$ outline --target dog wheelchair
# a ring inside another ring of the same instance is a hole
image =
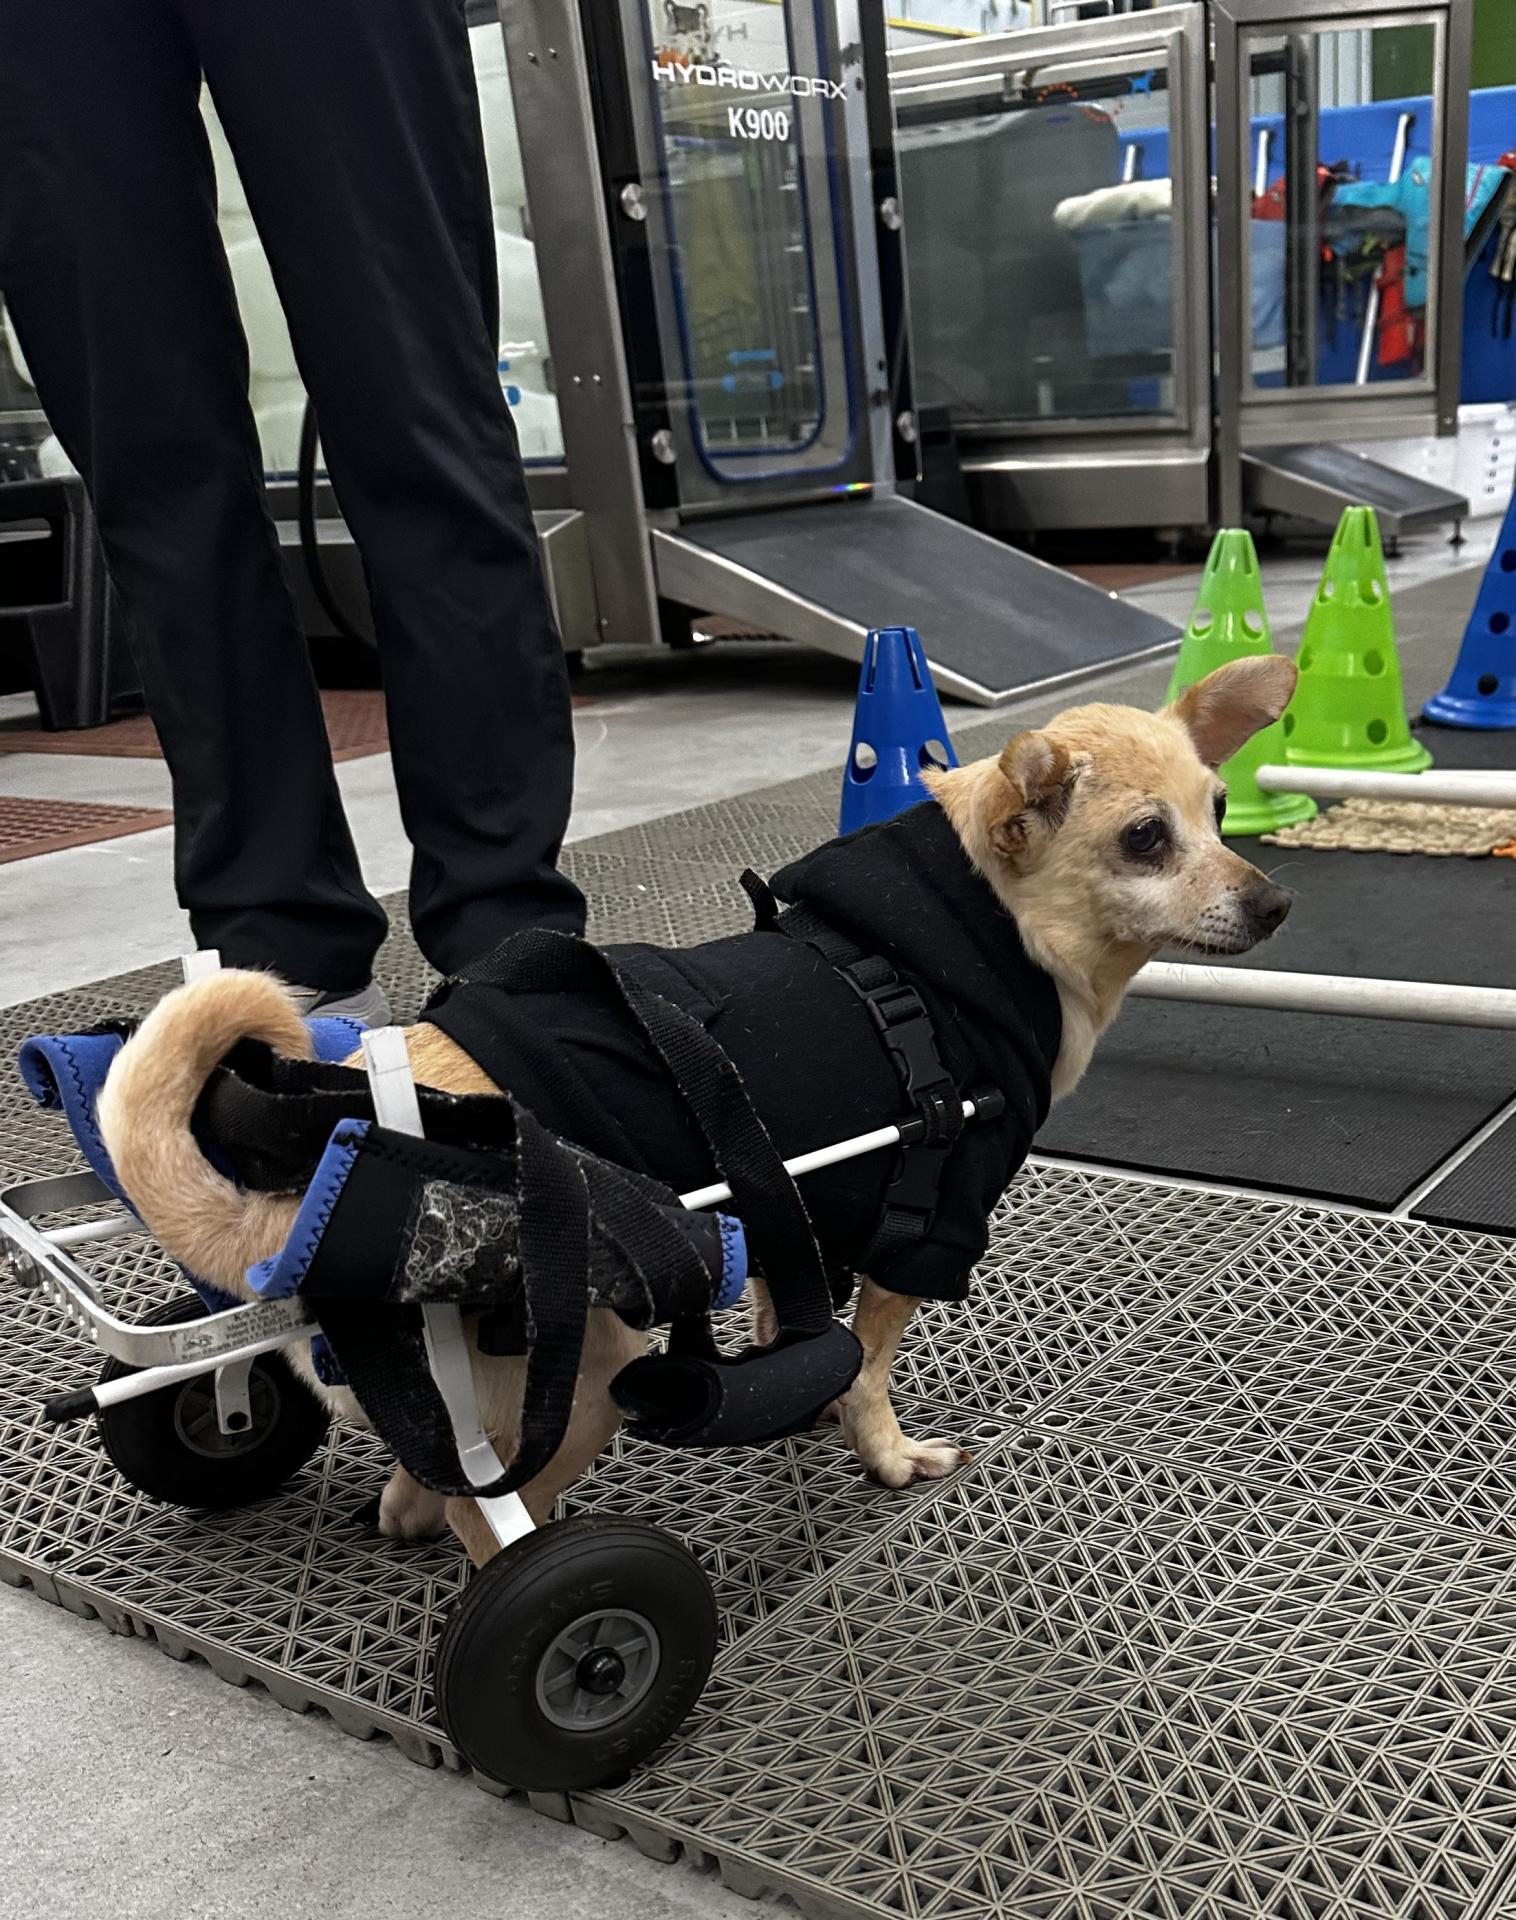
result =
[[[52,1423],[93,1417],[104,1450],[123,1478],[150,1498],[193,1509],[229,1509],[276,1494],[320,1448],[327,1412],[282,1358],[282,1349],[308,1341],[322,1380],[348,1384],[378,1435],[422,1486],[476,1502],[500,1550],[472,1575],[446,1622],[432,1670],[438,1719],[462,1758],[492,1782],[533,1791],[583,1790],[619,1780],[672,1734],[697,1702],[717,1651],[718,1614],[708,1577],[680,1541],[643,1521],[590,1516],[536,1526],[519,1492],[555,1455],[568,1424],[589,1307],[607,1306],[634,1327],[668,1327],[667,1347],[626,1365],[610,1386],[631,1435],[670,1447],[764,1443],[808,1428],[857,1375],[858,1341],[838,1320],[795,1178],[866,1154],[895,1153],[894,1191],[912,1154],[1002,1110],[998,1092],[954,1098],[944,1127],[942,1076],[923,1094],[901,1070],[916,1107],[906,1118],[781,1162],[719,1047],[694,1040],[682,1015],[648,995],[635,1009],[710,1138],[718,1181],[682,1196],[567,1145],[507,1096],[444,1096],[415,1086],[403,1033],[311,1021],[318,1060],[292,1063],[246,1041],[217,1069],[197,1111],[196,1137],[213,1162],[255,1186],[270,1139],[309,1176],[285,1249],[247,1275],[259,1298],[243,1305],[197,1287],[136,1323],[119,1316],[81,1263],[89,1249],[143,1228],[115,1183],[94,1116],[94,1097],[129,1028],[27,1043],[22,1066],[35,1098],[66,1113],[90,1171],[25,1182],[0,1193],[0,1242],[14,1274],[40,1288],[107,1358],[95,1384],[43,1403]],[[520,1442],[508,1468],[483,1430],[464,1315],[481,1353],[525,1355]],[[711,1335],[711,1317],[738,1305],[752,1270],[765,1275],[781,1332],[771,1345],[723,1358]],[[605,971],[605,957],[573,941],[576,968]],[[336,1064],[361,1043],[363,1072]]]

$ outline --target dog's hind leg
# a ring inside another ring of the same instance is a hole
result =
[[[522,1498],[535,1523],[545,1524],[560,1496],[587,1471],[618,1430],[622,1416],[610,1396],[609,1383],[616,1373],[645,1350],[647,1338],[605,1308],[590,1312],[571,1418],[561,1446],[545,1468],[522,1489]],[[445,1517],[476,1566],[482,1566],[500,1550],[498,1541],[473,1499],[449,1499]],[[518,1365],[514,1404],[507,1418],[501,1418],[502,1409],[482,1397],[485,1426],[504,1458],[513,1452],[519,1437],[519,1380],[523,1371]]]
[[[445,1532],[447,1522],[447,1499],[418,1482],[403,1466],[397,1466],[385,1488],[380,1500],[378,1525],[380,1534],[386,1538],[404,1540],[430,1540]]]
[[[972,1457],[955,1443],[941,1440],[911,1441],[902,1431],[889,1392],[889,1376],[901,1337],[919,1302],[915,1298],[893,1293],[866,1279],[862,1282],[852,1324],[865,1353],[858,1379],[839,1404],[843,1434],[868,1472],[887,1487],[902,1488],[917,1479],[941,1478]]]
[[[762,1348],[771,1345],[779,1332],[777,1316],[769,1289],[760,1275],[751,1274],[748,1283],[751,1302],[753,1344]]]

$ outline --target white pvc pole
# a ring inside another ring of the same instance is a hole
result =
[[[1516,771],[1434,770],[1411,774],[1322,768],[1267,763],[1257,768],[1257,783],[1263,791],[1302,793],[1325,799],[1361,798],[1494,808],[1516,808]]]
[[[1375,277],[1369,295],[1355,376],[1356,386],[1366,386],[1370,380],[1382,295],[1382,267]],[[1414,112],[1403,112],[1399,118],[1389,173],[1389,184],[1396,184],[1401,179],[1407,154],[1410,131],[1415,119]]]
[[[867,1153],[897,1144],[901,1138],[899,1125],[890,1125],[801,1155],[784,1162],[785,1171],[796,1177],[859,1157]],[[681,1206],[693,1210],[717,1205],[732,1198],[730,1186],[718,1183],[680,1196]],[[966,1122],[975,1118],[976,1104],[969,1099],[963,1103],[963,1117]]]
[[[1293,1012],[1320,1013],[1437,1024],[1516,1030],[1516,990],[1462,985],[1152,962],[1136,975],[1130,991],[1139,997]]]

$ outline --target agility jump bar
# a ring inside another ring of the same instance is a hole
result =
[[[1256,772],[1257,785],[1266,792],[1303,793],[1319,799],[1359,798],[1489,808],[1516,808],[1516,771],[1468,770],[1434,770],[1409,774],[1264,763]]]
[[[1240,1007],[1280,1012],[1298,1012],[1516,1031],[1516,990],[1443,983],[1151,962],[1136,975],[1129,991],[1142,998]]]

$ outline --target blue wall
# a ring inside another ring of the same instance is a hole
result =
[[[1320,117],[1320,152],[1327,165],[1347,160],[1365,180],[1387,180],[1400,116],[1407,109],[1418,115],[1411,133],[1411,150],[1428,150],[1432,128],[1431,100],[1425,97],[1324,110]],[[1480,258],[1473,263],[1466,286],[1462,399],[1466,402],[1503,401],[1516,398],[1516,340],[1495,339],[1492,328],[1496,287],[1488,271],[1496,240],[1493,235]],[[1469,160],[1476,164],[1493,164],[1516,147],[1516,86],[1478,90],[1470,95]],[[1142,149],[1144,173],[1161,179],[1169,168],[1169,138],[1166,130],[1123,136],[1123,142]],[[1322,373],[1325,377],[1352,380],[1357,348],[1355,331],[1349,324],[1335,349],[1323,347]],[[1277,178],[1282,162],[1281,116],[1259,116],[1253,121],[1251,152],[1259,130],[1274,130],[1272,178]]]

